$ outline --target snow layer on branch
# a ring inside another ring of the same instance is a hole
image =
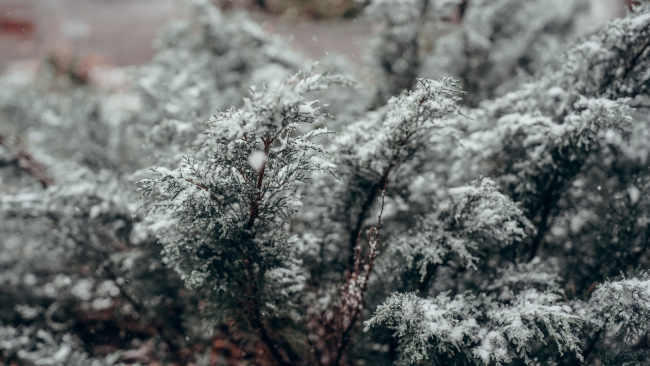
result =
[[[564,346],[576,352],[580,359],[580,341],[574,334],[575,329],[580,322],[580,318],[574,314],[569,305],[560,303],[561,298],[558,294],[549,292],[541,293],[531,288],[516,296],[510,305],[504,306],[494,306],[488,310],[486,315],[490,319],[489,326],[480,330],[478,336],[481,340],[481,345],[474,349],[473,353],[487,364],[492,360],[498,364],[511,362],[514,356],[518,356],[524,359],[527,364],[531,361],[528,357],[534,342],[544,339],[544,334],[539,326],[543,324],[546,331],[556,342],[561,355]],[[516,346],[515,350],[511,349],[512,345]]]
[[[628,341],[636,340],[649,330],[650,318],[650,273],[644,272],[637,276],[613,281],[611,280],[597,286],[588,303],[585,316],[596,328],[610,330],[617,324],[621,325],[621,329],[626,331],[625,338]]]
[[[528,356],[534,343],[545,340],[545,332],[555,340],[561,352],[563,347],[579,353],[579,340],[573,333],[580,320],[573,312],[570,306],[560,304],[561,297],[555,293],[545,292],[541,293],[531,289],[516,296],[510,304],[499,304],[489,297],[475,297],[471,295],[458,295],[451,298],[444,293],[433,299],[421,299],[412,294],[394,294],[378,307],[373,317],[364,323],[366,331],[371,327],[384,323],[396,331],[394,336],[399,338],[402,349],[413,362],[429,358],[433,349],[437,353],[454,353],[469,349],[474,357],[485,364],[494,362],[498,365],[511,362],[515,357],[522,357],[528,365],[531,361]]]
[[[428,358],[430,350],[435,345],[436,351],[442,353],[457,352],[472,341],[479,328],[479,324],[476,320],[476,298],[469,296],[461,295],[451,298],[444,293],[433,299],[420,299],[416,295],[408,293],[404,294],[394,293],[380,305],[377,308],[372,318],[364,323],[366,332],[372,327],[385,324],[395,330],[394,336],[399,338],[403,351],[413,362]]]
[[[418,226],[405,237],[391,245],[390,251],[405,258],[409,267],[416,266],[424,279],[429,264],[441,264],[451,254],[457,255],[465,266],[472,267],[478,259],[477,254],[489,248],[498,248],[511,245],[526,237],[525,229],[532,230],[531,224],[514,202],[508,197],[498,192],[493,180],[482,178],[468,185],[449,189],[448,195],[437,203],[432,213],[420,218]]]
[[[461,112],[457,103],[462,92],[458,87],[458,81],[448,78],[444,78],[438,81],[423,79],[418,79],[418,87],[413,91],[406,92],[399,96],[391,98],[386,107],[376,113],[370,113],[366,119],[351,125],[339,134],[334,141],[335,152],[341,155],[343,159],[352,162],[359,166],[368,167],[381,174],[387,166],[399,163],[416,148],[427,141],[432,130],[445,130],[445,119]]]
[[[561,57],[562,63],[557,68],[548,70],[535,81],[525,85],[519,90],[482,106],[492,114],[536,112],[553,117],[556,121],[571,112],[574,103],[581,97],[596,99],[602,97],[614,100],[624,97],[647,93],[650,76],[646,73],[649,58],[645,56],[650,50],[647,40],[650,27],[650,13],[642,7],[627,17],[609,22],[603,29],[570,47]]]
[[[571,171],[581,165],[584,158],[600,139],[599,134],[611,129],[621,132],[630,131],[632,110],[626,105],[630,102],[619,98],[645,93],[649,81],[642,70],[648,70],[646,53],[650,48],[644,48],[648,39],[647,33],[650,28],[647,11],[640,9],[625,18],[614,20],[596,33],[577,43],[566,51],[557,67],[549,68],[535,79],[516,90],[494,100],[483,102],[479,108],[468,112],[471,122],[459,120],[459,128],[468,132],[468,137],[461,140],[458,148],[451,151],[453,169],[449,170],[454,180],[463,180],[456,172],[487,174],[484,163],[506,174],[497,180],[505,190],[516,190],[520,196],[531,189],[546,189],[529,180],[536,176],[550,175],[553,169],[566,176],[576,173]],[[472,163],[466,159],[473,154]],[[523,153],[512,154],[507,151],[515,151]],[[539,182],[549,182],[547,177]]]
[[[559,270],[557,260],[553,258],[543,262],[539,257],[535,257],[532,261],[522,263],[512,264],[505,268],[499,269],[497,277],[493,282],[486,286],[486,290],[491,291],[499,289],[506,291],[514,290],[517,291],[533,287],[545,289],[558,289],[562,280],[558,274]],[[502,292],[505,296],[510,297],[510,294]]]

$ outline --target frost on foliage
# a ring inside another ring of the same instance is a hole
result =
[[[145,231],[133,234],[140,218],[132,215],[137,207],[137,195],[128,179],[119,179],[114,172],[106,170],[95,172],[70,162],[60,162],[50,169],[57,183],[44,191],[18,192],[0,197],[0,228],[3,238],[0,248],[0,301],[4,304],[14,304],[13,309],[0,308],[0,321],[10,326],[17,326],[18,318],[29,319],[35,330],[26,336],[29,342],[39,342],[38,329],[52,331],[53,339],[69,339],[62,332],[69,331],[74,324],[81,329],[86,325],[73,314],[83,311],[93,314],[103,312],[110,315],[106,320],[115,322],[136,320],[148,325],[154,319],[160,320],[168,307],[175,302],[182,284],[172,273],[164,274],[159,257],[160,248]],[[73,356],[56,361],[50,358],[64,348],[63,344],[44,347],[27,343],[7,353],[38,364],[76,365]],[[182,307],[177,307],[173,317],[184,317]],[[89,365],[99,359],[89,359],[80,364]],[[187,297],[177,302],[186,302]]]
[[[583,97],[588,99],[604,97],[614,100],[624,97],[647,94],[649,78],[646,72],[648,59],[645,55],[650,49],[647,44],[650,16],[647,7],[640,7],[625,18],[613,20],[596,33],[582,40],[571,47],[560,57],[561,65],[538,76],[535,81],[524,85],[517,91],[508,94],[482,106],[489,114],[500,116],[510,113],[538,113],[553,118],[554,122],[559,122],[574,109],[573,104]]]
[[[318,65],[321,70],[328,70],[337,75],[340,75],[351,82],[349,86],[326,90],[314,95],[323,102],[329,104],[328,108],[328,112],[336,116],[336,120],[330,121],[326,124],[329,128],[339,131],[345,126],[354,122],[362,118],[369,109],[374,97],[368,90],[369,86],[362,82],[363,78],[367,76],[366,71],[363,67],[356,65],[350,57],[334,53],[330,53],[320,59]]]
[[[522,357],[528,364],[532,346],[537,342],[543,341],[547,333],[555,340],[561,352],[564,346],[579,353],[579,341],[573,332],[579,320],[570,307],[560,303],[561,297],[553,293],[541,293],[534,290],[527,290],[517,295],[509,304],[501,304],[488,297],[475,297],[468,294],[458,295],[452,298],[445,294],[429,299],[422,299],[412,294],[394,294],[378,307],[372,318],[364,323],[366,331],[371,327],[384,324],[395,330],[394,336],[398,338],[403,352],[414,362],[432,357],[432,353],[440,355],[470,351],[476,362],[501,364],[510,362],[517,357]]]
[[[446,130],[445,118],[460,114],[460,109],[457,103],[462,92],[458,87],[458,81],[448,78],[444,78],[439,81],[423,79],[418,79],[418,87],[413,91],[406,92],[399,96],[391,98],[384,110],[371,115],[365,120],[360,121],[348,127],[336,138],[334,147],[341,157],[363,167],[369,167],[376,172],[382,173],[388,166],[396,166],[419,147],[426,143],[432,130]]]
[[[486,313],[489,322],[487,327],[480,330],[478,336],[481,340],[480,345],[473,350],[474,355],[486,363],[493,361],[499,364],[503,362],[511,362],[513,357],[520,357],[530,364],[529,356],[533,343],[544,340],[545,335],[543,330],[554,339],[561,355],[564,347],[577,353],[577,357],[580,359],[580,341],[573,333],[580,323],[581,319],[574,313],[569,305],[561,303],[562,297],[555,293],[540,293],[532,289],[523,292],[515,297],[509,305],[492,306]],[[516,346],[511,349],[512,345]]]
[[[349,125],[336,135],[329,149],[338,168],[337,173],[341,179],[336,181],[319,173],[306,190],[305,225],[312,227],[314,235],[322,239],[321,244],[325,246],[324,255],[340,258],[345,256],[350,263],[358,232],[363,228],[364,220],[371,217],[370,211],[388,176],[391,184],[406,184],[410,179],[408,173],[402,174],[399,170],[404,163],[412,160],[425,149],[433,135],[448,133],[445,119],[460,112],[457,102],[460,91],[456,88],[457,82],[450,79],[436,80],[418,80],[419,88],[391,99],[387,106],[370,113],[363,119]],[[341,251],[339,245],[346,247],[347,251]],[[399,196],[394,202],[403,202]],[[392,196],[386,202],[393,202]]]
[[[125,131],[132,114],[141,110],[136,97],[131,93],[116,94],[105,90],[80,87],[58,90],[49,85],[40,85],[41,80],[33,76],[25,76],[26,80],[17,81],[15,76],[7,75],[0,79],[0,133],[5,134],[11,131],[29,145],[29,152],[41,163],[47,167],[62,160],[75,162],[92,169],[113,169],[120,172],[128,171],[138,166],[139,160],[132,157],[139,150],[132,144],[133,138]]]
[[[643,272],[636,276],[615,281],[611,280],[597,286],[588,303],[585,316],[597,329],[603,329],[610,331],[616,325],[620,325],[617,331],[624,330],[625,341],[636,341],[648,332],[650,321],[650,274]]]
[[[647,214],[650,204],[650,175],[647,168],[648,151],[647,144],[640,141],[648,141],[648,124],[644,121],[635,121],[630,133],[618,133],[611,131],[601,134],[602,139],[586,160],[582,169],[559,202],[559,214],[553,218],[549,236],[545,241],[554,248],[567,248],[571,253],[562,277],[578,279],[588,286],[596,281],[601,282],[622,272],[632,271],[647,261],[647,255],[645,250],[650,232],[647,228],[650,224]]]
[[[566,194],[581,184],[577,177],[590,176],[589,181],[600,174],[592,167],[613,158],[600,155],[607,136],[620,136],[622,147],[637,139],[630,132],[644,129],[635,125],[630,100],[622,98],[637,93],[644,93],[647,82],[637,70],[641,70],[647,58],[642,57],[648,26],[648,11],[641,8],[625,18],[613,21],[597,33],[576,44],[565,53],[562,64],[519,89],[494,100],[484,102],[480,108],[469,112],[472,122],[461,126],[469,133],[459,141],[459,148],[450,154],[458,158],[452,159],[450,174],[457,170],[466,175],[471,172],[493,176],[505,192],[521,203],[528,217],[538,228],[538,234],[532,238],[531,254],[535,254],[542,240],[554,229],[557,234],[570,228],[554,227],[553,218],[561,208],[577,202]],[[580,227],[580,221],[592,214],[584,210],[573,214],[575,228]],[[620,174],[614,163],[612,172],[601,175],[601,179],[608,174]],[[610,74],[613,69],[623,72]],[[629,72],[624,72],[629,65]]]
[[[418,226],[402,239],[398,241],[390,248],[406,259],[409,267],[416,266],[424,279],[429,264],[437,265],[443,263],[450,254],[456,255],[465,266],[473,267],[482,250],[510,246],[526,237],[525,229],[532,227],[519,208],[507,197],[497,191],[495,182],[484,177],[467,186],[448,189],[448,196],[436,204],[434,211],[420,218]]]
[[[268,298],[266,303],[268,312],[272,314],[278,311],[276,303],[290,308],[294,307],[300,303],[300,295],[303,291],[306,285],[306,278],[301,267],[297,263],[288,268],[277,267],[266,272],[264,280],[268,289],[267,293]]]
[[[650,8],[646,1],[641,4],[634,6],[634,10],[624,18],[611,21],[600,31],[573,47],[567,55],[566,60],[565,72],[571,76],[566,83],[576,83],[575,88],[587,95],[601,94],[613,99],[650,93],[650,76],[647,71],[650,61],[649,57],[650,47],[648,40],[650,36]]]
[[[458,120],[458,128],[467,131],[467,136],[441,154],[441,158],[449,161],[449,175],[456,181],[468,177],[474,178],[480,174],[492,176],[508,193],[516,191],[515,200],[525,196],[525,192],[533,192],[531,199],[536,202],[554,202],[555,198],[540,200],[536,195],[562,187],[578,172],[586,157],[594,148],[600,139],[599,134],[611,129],[624,133],[629,132],[633,112],[628,106],[632,102],[621,98],[643,91],[647,82],[642,76],[646,59],[640,49],[648,38],[644,36],[648,30],[647,10],[640,9],[627,17],[612,21],[601,30],[570,47],[560,58],[562,62],[556,67],[550,68],[516,90],[496,99],[484,101],[479,108],[468,111],[471,121]],[[614,84],[625,84],[632,94],[611,91]],[[608,74],[615,70],[625,70],[625,64],[632,67],[629,73]],[[535,215],[541,209],[524,204]]]
[[[61,88],[17,75],[0,81],[0,138],[10,125],[55,182],[44,190],[20,168],[10,150],[0,146],[0,345],[3,363],[113,365],[131,351],[110,353],[103,361],[82,351],[108,345],[95,342],[106,334],[76,338],[94,325],[82,320],[99,316],[131,337],[133,326],[142,326],[145,344],[156,344],[185,361],[184,350],[209,345],[219,328],[200,325],[235,321],[258,347],[250,351],[287,351],[288,364],[387,364],[404,354],[416,362],[428,358],[443,364],[572,363],[573,353],[560,360],[555,346],[542,343],[557,340],[561,352],[578,349],[573,326],[580,320],[590,325],[580,334],[587,362],[594,363],[612,349],[634,350],[614,337],[617,330],[631,344],[647,333],[647,275],[596,284],[621,269],[647,266],[650,189],[647,110],[648,78],[648,4],[572,46],[561,58],[549,63],[559,52],[581,1],[466,1],[463,23],[434,45],[431,34],[461,1],[373,0],[367,12],[383,25],[375,50],[381,71],[378,97],[364,87],[332,96],[327,87],[344,81],[329,74],[294,73],[304,63],[254,23],[196,0],[193,21],[172,23],[158,40],[163,49],[153,62],[134,71],[133,91],[116,93],[88,87]],[[493,92],[500,95],[533,74],[518,90],[464,111],[459,108],[460,83],[447,78],[437,81],[413,78],[445,70],[467,77],[471,105]],[[379,193],[388,181],[380,237],[355,241],[377,219]],[[148,221],[139,216],[130,181],[141,179],[142,193],[148,194]],[[366,326],[374,331],[358,338],[356,322],[387,298]],[[179,170],[156,167],[152,175],[136,169],[154,162],[172,167],[194,147]],[[331,123],[324,109],[331,99],[344,122]],[[360,243],[355,272],[345,271],[356,244]],[[385,327],[393,327],[403,347],[395,350]],[[529,243],[543,240],[542,250],[528,257]],[[311,349],[323,350],[339,359],[316,359]],[[342,130],[328,143],[330,128]],[[343,70],[346,60],[330,63]],[[314,314],[326,321],[314,325]],[[215,355],[206,350],[204,363]]]
[[[510,290],[519,291],[528,288],[555,289],[559,288],[562,280],[558,274],[559,270],[558,266],[557,259],[551,258],[547,261],[542,261],[539,257],[535,257],[532,261],[523,263],[511,264],[505,268],[499,269],[497,278],[485,288],[488,291],[502,290],[500,299],[511,297]]]
[[[125,183],[115,179],[111,172],[105,171],[97,174],[72,164],[60,163],[53,172],[65,173],[60,176],[54,174],[59,183],[42,192],[21,192],[3,195],[0,201],[1,228],[7,241],[3,249],[0,261],[7,270],[7,280],[16,275],[23,276],[31,271],[41,273],[44,278],[53,277],[56,273],[70,275],[72,262],[79,261],[89,265],[103,261],[112,249],[111,243],[120,242],[131,221],[131,213],[138,207],[121,192],[125,192]],[[29,254],[23,258],[24,252]]]
[[[250,97],[245,99],[242,108],[217,113],[208,123],[204,143],[198,150],[196,158],[186,158],[182,167],[173,171],[162,168],[154,168],[155,178],[141,181],[143,194],[153,194],[153,200],[148,209],[155,221],[151,226],[158,234],[165,247],[165,256],[170,265],[182,274],[188,285],[196,287],[207,286],[210,291],[226,291],[235,296],[239,285],[230,276],[241,272],[241,263],[254,264],[259,281],[264,281],[263,277],[269,270],[270,292],[274,287],[282,268],[295,268],[290,259],[292,242],[287,235],[285,225],[291,216],[301,204],[298,188],[309,180],[311,171],[322,171],[332,174],[336,166],[330,162],[324,148],[311,140],[330,132],[323,128],[300,133],[302,125],[320,123],[329,117],[318,102],[305,100],[306,94],[344,83],[343,79],[327,74],[308,72],[289,77],[280,85],[259,90],[252,88]],[[296,285],[290,287],[290,292],[298,290],[299,276]]]
[[[395,330],[394,336],[399,338],[403,352],[414,362],[429,358],[430,350],[435,347],[435,353],[456,353],[473,341],[472,339],[480,327],[477,321],[477,301],[473,296],[458,295],[452,299],[444,293],[433,299],[422,299],[413,294],[408,293],[404,294],[394,293],[378,307],[372,318],[364,323],[366,331],[375,326],[385,324]]]
[[[629,109],[622,103],[603,98],[591,99],[582,97],[573,104],[572,111],[563,117],[563,123],[559,124],[550,117],[516,113],[508,114],[499,119],[495,128],[488,132],[475,134],[472,138],[489,138],[496,143],[505,143],[492,151],[498,151],[492,158],[496,161],[506,163],[507,170],[502,178],[520,198],[528,193],[527,200],[542,194],[549,184],[559,184],[552,180],[566,178],[573,176],[588,152],[596,144],[600,133],[609,129],[625,131],[630,124]],[[528,181],[545,175],[549,176],[546,181],[542,180],[535,182],[538,186],[531,185]],[[505,152],[522,149],[526,155],[510,155]]]
[[[625,135],[630,129],[632,119],[630,109],[623,100],[614,100],[591,94],[582,94],[582,80],[576,80],[567,73],[571,65],[583,65],[588,62],[567,64],[559,71],[544,77],[496,100],[484,103],[481,109],[472,111],[470,115],[475,121],[466,139],[460,141],[458,155],[472,155],[471,162],[459,160],[455,164],[469,168],[465,170],[487,173],[485,161],[492,176],[498,176],[498,182],[516,201],[521,201],[529,217],[537,224],[546,225],[546,220],[565,189],[581,170],[588,156],[597,148],[604,134],[609,130],[617,131]]]

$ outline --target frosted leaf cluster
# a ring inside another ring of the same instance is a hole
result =
[[[450,255],[457,256],[462,264],[469,267],[475,267],[474,262],[478,260],[478,251],[491,247],[505,247],[520,241],[526,237],[525,229],[533,227],[517,206],[507,197],[497,191],[494,181],[483,178],[467,186],[448,189],[448,196],[440,200],[433,211],[418,220],[418,226],[410,232],[407,236],[391,246],[390,250],[406,259],[407,265],[418,267],[423,280],[427,273],[427,266],[440,264],[446,261]]]
[[[129,126],[135,135],[145,139],[158,156],[155,161],[173,164],[190,150],[193,144],[199,143],[204,124],[213,110],[224,110],[233,106],[239,106],[249,87],[253,85],[261,87],[265,83],[275,86],[281,83],[283,79],[308,66],[282,39],[268,34],[245,14],[224,14],[206,0],[188,1],[191,19],[171,21],[160,33],[157,40],[160,50],[153,60],[136,71],[133,88],[138,92],[138,97],[142,106],[136,124]]]
[[[495,280],[487,285],[485,289],[489,291],[501,290],[502,298],[510,298],[510,290],[519,291],[531,287],[545,289],[559,289],[562,279],[558,274],[558,263],[557,258],[551,258],[547,261],[542,261],[539,257],[535,257],[534,259],[526,263],[511,264],[507,267],[499,270]]]
[[[470,359],[488,364],[492,362],[499,364],[512,362],[513,357],[521,357],[529,363],[529,354],[534,343],[543,340],[546,332],[556,341],[560,351],[565,347],[579,352],[579,339],[572,333],[580,319],[569,306],[560,304],[561,297],[553,293],[540,293],[535,290],[527,290],[515,296],[509,304],[500,304],[490,297],[476,297],[465,294],[453,297],[443,294],[431,299],[422,299],[412,294],[394,294],[378,307],[373,317],[365,323],[366,330],[373,326],[385,323],[395,330],[395,336],[400,338],[402,351],[413,361],[418,361],[432,357],[436,354],[453,354],[468,348],[472,351]]]
[[[618,329],[618,333],[622,331],[626,340],[631,342],[645,335],[648,330],[648,322],[650,314],[649,302],[650,292],[650,282],[648,273],[643,272],[634,277],[608,281],[596,287],[585,310],[587,312],[586,316],[596,328],[610,331],[615,325]]]
[[[400,96],[391,98],[384,109],[369,115],[367,119],[353,124],[344,130],[334,141],[336,152],[342,158],[360,166],[368,166],[376,172],[382,172],[390,166],[396,166],[408,156],[418,146],[428,139],[433,130],[446,129],[445,118],[461,112],[458,105],[459,95],[463,93],[458,87],[458,82],[449,78],[438,80],[418,79],[418,87],[413,91],[407,92]]]

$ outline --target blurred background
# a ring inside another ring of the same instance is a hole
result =
[[[80,69],[87,69],[97,65],[110,66],[125,66],[146,64],[157,52],[152,43],[159,29],[171,19],[177,18],[186,19],[189,15],[186,6],[180,0],[0,0],[0,72],[13,65],[39,62],[54,54],[62,58],[74,59]],[[359,64],[363,64],[363,47],[373,32],[373,25],[366,21],[362,15],[363,5],[351,0],[212,0],[215,4],[226,11],[249,11],[252,19],[261,24],[266,31],[284,36],[294,47],[296,51],[309,58],[317,60],[327,53],[336,52],[350,57]],[[627,0],[592,0],[592,5],[578,20],[575,32],[588,32],[612,18],[624,15]]]

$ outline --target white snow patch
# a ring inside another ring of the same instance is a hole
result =
[[[262,166],[262,165],[268,161],[268,157],[267,156],[264,152],[260,151],[254,151],[254,152],[250,154],[248,158],[248,162],[251,167],[256,170],[259,170]]]

